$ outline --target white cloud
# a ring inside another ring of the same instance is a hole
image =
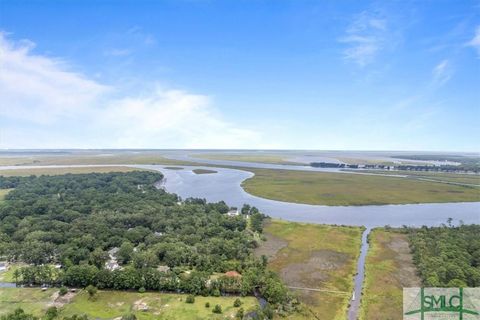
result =
[[[452,74],[452,68],[449,62],[446,58],[445,60],[443,60],[434,67],[432,71],[433,83],[433,85],[438,86],[440,86],[446,83],[451,78]]]
[[[1,103],[0,112],[1,116],[13,119],[21,119],[44,124],[50,123],[62,117],[68,117],[76,115],[96,101],[103,94],[107,92],[109,88],[86,78],[79,74],[68,70],[68,66],[61,60],[33,54],[31,52],[35,45],[30,41],[26,40],[13,43],[7,40],[4,33],[0,33],[0,99]]]
[[[225,121],[210,107],[211,103],[208,96],[193,94],[183,91],[157,88],[144,97],[128,97],[112,101],[108,105],[100,114],[98,126],[110,128],[113,134],[109,137],[113,142],[113,146],[119,148],[131,146],[140,147],[151,147],[153,142],[157,142],[153,146],[174,148],[179,146],[187,148],[219,148],[246,147],[250,144],[258,142],[259,134],[251,130],[241,129]]]
[[[343,43],[345,43],[350,46],[344,50],[344,58],[349,61],[351,61],[362,67],[372,63],[380,50],[384,48],[388,39],[387,34],[387,20],[367,12],[363,12],[357,16],[346,30],[346,35],[338,40]]]
[[[467,45],[472,47],[475,48],[478,54],[479,59],[480,57],[480,25],[476,28],[474,37],[467,43]]]
[[[13,42],[8,40],[4,34],[0,34],[0,113],[1,135],[4,141],[0,141],[0,148],[70,148],[74,147],[91,148],[106,147],[127,148],[227,148],[268,147],[261,143],[261,136],[257,131],[244,129],[225,120],[212,106],[211,99],[207,96],[155,86],[139,95],[123,95],[114,86],[107,86],[78,73],[71,71],[68,65],[60,60],[32,53],[33,46],[31,42]]]

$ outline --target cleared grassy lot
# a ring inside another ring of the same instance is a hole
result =
[[[392,204],[423,203],[480,201],[480,188],[476,187],[452,185],[441,183],[396,177],[391,177],[342,173],[315,172],[284,170],[256,169],[247,169],[253,172],[255,176],[242,182],[242,186],[248,193],[265,198],[290,202],[326,205],[369,205]]]
[[[0,288],[0,316],[11,312],[18,308],[22,308],[25,312],[33,314],[36,316],[43,316],[50,303],[53,303],[53,294],[59,290],[51,289],[44,292],[39,288]]]
[[[302,165],[305,165],[303,164],[286,160],[284,159],[287,157],[273,154],[236,154],[216,153],[211,154],[194,154],[190,156],[193,158],[216,160],[238,161],[249,162],[265,163],[276,164]]]
[[[361,243],[361,236],[363,229],[359,227],[346,227],[296,223],[272,220],[265,227],[264,231],[268,240],[261,245],[256,252],[257,256],[266,255],[269,259],[269,268],[277,272],[288,286],[316,289],[339,291],[339,293],[310,291],[294,289],[305,306],[303,314],[293,314],[287,319],[345,319],[348,306],[353,288],[353,278],[356,271],[356,265]]]
[[[175,294],[143,293],[124,292],[114,291],[101,291],[94,301],[90,300],[86,292],[81,292],[68,304],[63,307],[61,314],[65,316],[75,314],[87,314],[90,318],[110,319],[118,317],[130,312],[134,313],[138,319],[173,319],[177,320],[198,319],[218,319],[233,318],[239,308],[233,307],[233,303],[236,297],[196,297],[194,304],[187,304],[185,301],[186,295]],[[257,300],[253,297],[246,297],[241,299],[243,303],[242,307],[247,311],[253,310],[257,305]],[[221,305],[223,312],[220,316],[212,313],[212,309],[217,304]],[[141,306],[147,306],[148,311],[141,311]],[[205,307],[206,302],[210,302],[210,308]]]
[[[0,189],[0,202],[4,199],[5,195],[12,190],[14,189]]]
[[[370,247],[367,255],[363,293],[360,308],[360,320],[379,320],[390,319],[394,320],[403,318],[402,311],[403,287],[416,287],[421,285],[420,280],[416,274],[416,269],[413,263],[408,244],[407,235],[392,231],[387,231],[382,228],[372,230],[369,236],[369,241]]]
[[[21,263],[14,263],[9,265],[8,270],[4,271],[5,272],[0,272],[0,282],[15,282],[14,274],[15,270],[16,270],[22,267],[27,266],[27,264]]]
[[[129,313],[135,314],[138,319],[192,320],[199,319],[232,319],[239,308],[233,307],[233,302],[238,297],[196,297],[193,304],[185,303],[186,295],[157,293],[143,293],[116,291],[99,291],[94,299],[90,299],[85,291],[81,291],[71,299],[59,298],[57,294],[58,290],[52,288],[43,293],[39,288],[0,288],[0,315],[8,313],[19,307],[23,308],[27,312],[40,316],[44,314],[46,308],[54,304],[60,309],[60,317],[76,314],[85,314],[92,319],[113,319]],[[253,297],[240,298],[243,303],[242,306],[245,312],[251,311],[257,307],[257,300]],[[212,313],[212,309],[217,303],[222,307],[223,313],[219,315]],[[206,302],[210,302],[210,308],[205,307]],[[145,306],[147,310],[142,310]]]
[[[19,167],[18,169],[6,170],[0,170],[0,176],[19,176],[42,175],[60,175],[69,173],[76,174],[92,173],[123,172],[127,172],[143,170],[143,169],[132,168],[120,166],[111,166],[107,167],[81,167],[59,168],[35,168],[31,169],[23,168]],[[2,191],[0,189],[0,197]]]

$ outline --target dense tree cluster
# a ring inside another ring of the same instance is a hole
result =
[[[326,162],[312,162],[311,161],[310,166],[314,167],[325,168],[348,168],[357,169],[359,166],[356,164],[335,163]]]
[[[460,171],[469,172],[473,172],[477,173],[480,172],[480,157],[474,156],[469,156],[449,154],[444,155],[440,154],[436,155],[432,154],[426,155],[398,155],[392,156],[395,158],[411,160],[434,161],[447,161],[461,163],[458,165],[443,165],[434,167],[430,167],[430,170],[435,171],[460,172]]]
[[[325,162],[311,162],[310,166],[314,167],[323,168],[343,168],[356,169],[360,168],[371,169],[376,169],[385,170],[385,169],[413,171],[445,172],[451,172],[460,173],[469,172],[480,173],[480,165],[473,165],[469,166],[465,165],[442,165],[438,166],[432,165],[394,165],[372,164],[367,164],[363,165],[355,164],[333,163]]]
[[[57,308],[53,306],[54,307],[49,307],[46,311],[44,316],[39,319],[39,318],[31,314],[27,313],[22,309],[18,308],[11,312],[4,315],[0,316],[0,320],[38,320],[42,319],[43,320],[47,320],[60,319],[58,316],[58,312]],[[63,317],[63,320],[88,320],[87,316],[83,315],[82,316],[74,315],[69,317]]]
[[[160,173],[138,171],[126,173],[84,174],[20,178],[14,177],[0,177],[0,187],[16,189],[9,192],[0,206],[0,256],[4,256],[13,261],[22,261],[32,265],[18,271],[15,275],[18,283],[30,285],[64,285],[78,287],[93,285],[99,288],[172,291],[209,295],[219,295],[225,292],[248,294],[259,291],[273,305],[288,300],[287,290],[276,275],[266,270],[264,263],[254,258],[252,252],[256,246],[255,233],[261,233],[264,216],[254,207],[244,206],[239,216],[228,216],[229,207],[223,202],[209,204],[203,199],[188,199],[181,201],[177,196],[155,188],[154,183],[163,178]],[[210,277],[215,273],[223,273],[231,270],[241,273],[241,277]],[[112,259],[111,248],[116,248],[115,263],[119,263],[119,268],[106,268],[106,263]],[[54,268],[51,264],[59,264],[62,268]]]
[[[243,261],[255,244],[246,227],[246,220],[242,217],[230,217],[224,214],[229,209],[224,203],[208,204],[203,200],[188,200],[182,205],[177,205],[177,196],[154,188],[153,183],[161,178],[161,174],[146,172],[52,176],[42,176],[17,185],[6,197],[4,204],[0,209],[0,253],[14,260],[20,260],[37,265],[52,262],[59,262],[66,266],[88,263],[101,267],[108,258],[107,251],[114,247],[121,247],[119,254],[123,264],[132,262],[139,266],[153,266],[161,263],[172,267],[181,265],[195,267],[200,270],[225,271],[234,267],[236,261]]]
[[[463,287],[465,286],[476,287],[480,286],[480,225],[468,225],[452,226],[449,221],[449,226],[445,225],[441,227],[423,227],[419,229],[409,229],[410,242],[413,253],[413,258],[425,285],[433,287]]]

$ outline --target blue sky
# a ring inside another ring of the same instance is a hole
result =
[[[245,148],[480,151],[480,1],[470,1],[257,1],[17,1],[1,0],[0,8],[0,148]]]

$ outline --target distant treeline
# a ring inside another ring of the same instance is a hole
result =
[[[432,166],[426,165],[400,165],[391,167],[391,168],[398,170],[417,171],[443,172],[472,172],[476,173],[480,172],[480,167],[472,166],[473,167],[462,165],[457,165],[459,166],[451,165]]]
[[[457,165],[459,166],[449,165],[434,166],[430,165],[393,165],[371,164],[360,165],[356,164],[333,163],[325,162],[313,162],[309,165],[313,167],[326,168],[339,168],[360,169],[358,168],[367,169],[392,170],[421,171],[440,172],[469,172],[480,173],[480,166]]]
[[[441,167],[452,167],[456,169],[456,170],[467,171],[479,172],[480,166],[480,157],[476,156],[451,155],[444,155],[438,154],[440,155],[413,155],[391,156],[394,158],[410,160],[433,161],[443,161],[456,162],[461,164],[457,166],[446,165]]]
[[[350,168],[355,169],[359,168],[359,165],[353,164],[353,165],[341,163],[337,163],[321,162],[312,162],[311,161],[310,166],[314,167],[325,168]]]

